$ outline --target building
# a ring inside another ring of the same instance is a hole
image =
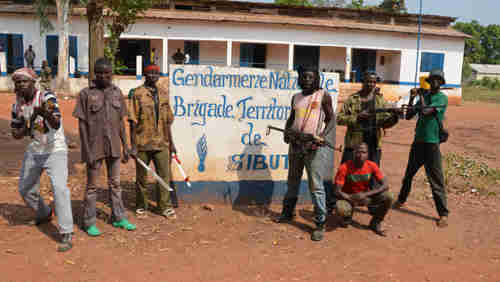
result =
[[[223,1],[170,1],[146,12],[142,18],[121,37],[119,57],[127,67],[126,74],[136,75],[138,55],[142,56],[142,65],[149,64],[153,59],[160,67],[163,75],[168,75],[168,65],[174,62],[172,57],[178,50],[189,55],[189,64],[204,64],[220,66],[267,68],[283,70],[292,70],[304,63],[316,65],[324,72],[339,72],[344,83],[360,82],[363,71],[375,71],[393,97],[401,96],[413,85],[416,78],[435,68],[444,70],[448,87],[454,88],[448,95],[456,97],[455,102],[460,102],[461,73],[466,35],[451,28],[455,18],[430,15],[423,15],[421,53],[417,52],[418,14],[395,14],[372,10],[329,8],[286,7],[273,4]],[[0,44],[6,47],[7,73],[23,65],[23,50],[32,44],[36,53],[35,68],[39,68],[45,58],[52,65],[57,57],[57,35],[53,32],[40,36],[39,24],[32,5],[5,4],[0,7]],[[71,21],[69,46],[70,56],[74,57],[76,72],[85,75],[88,71],[88,26],[83,7],[74,7]],[[343,85],[344,89],[357,89],[352,85]],[[55,15],[51,20],[55,23]]]
[[[486,77],[493,79],[500,79],[500,65],[479,64],[469,64],[472,69],[472,79],[475,80],[481,80]]]

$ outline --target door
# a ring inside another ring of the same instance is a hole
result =
[[[59,49],[58,40],[58,35],[46,35],[46,58],[50,67],[51,67],[53,74],[57,74],[58,68],[57,70],[58,64],[58,53]],[[68,54],[75,59],[75,73],[78,69],[78,59],[77,36],[69,36],[69,50]],[[68,67],[69,65],[69,57],[68,59]],[[69,73],[69,66],[68,71]]]
[[[356,82],[362,81],[363,75],[366,71],[372,72],[376,72],[376,50],[360,49],[353,49],[352,56],[352,71],[355,71],[355,76]]]
[[[21,34],[13,34],[11,35],[12,41],[12,50],[11,48],[12,54],[12,63],[14,67],[14,69],[22,68],[24,65],[24,60],[23,35]]]
[[[184,53],[189,55],[190,60],[189,60],[188,64],[198,65],[199,63],[199,41],[185,41],[184,44]]]
[[[306,66],[318,69],[319,67],[320,46],[305,46],[295,45],[294,48],[294,70],[295,70],[300,66]]]

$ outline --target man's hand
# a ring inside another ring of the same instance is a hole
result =
[[[173,154],[177,154],[177,151],[175,145],[171,142],[169,147],[170,153],[170,154],[175,153]]]
[[[410,91],[410,98],[413,99],[417,96],[418,92],[418,88],[412,88]]]
[[[293,130],[292,130],[288,128],[289,129],[285,129],[284,134],[284,142],[287,144],[289,144],[293,138]]]
[[[365,110],[360,113],[358,115],[357,119],[360,120],[364,120],[369,119],[372,115],[367,111]]]
[[[138,152],[136,147],[134,146],[133,145],[129,151],[129,156],[133,158],[136,158]]]
[[[130,157],[130,153],[129,148],[128,150],[125,146],[123,149],[122,156],[122,160],[121,160],[124,164],[128,162]]]
[[[365,193],[361,192],[352,195],[351,198],[357,207],[358,206],[364,206],[368,204],[368,198]]]
[[[45,118],[51,113],[44,108],[45,107],[34,107],[33,112],[32,118],[33,117],[35,117],[39,115],[44,118]]]
[[[325,144],[325,140],[324,137],[315,135],[313,137],[315,143],[321,146]]]

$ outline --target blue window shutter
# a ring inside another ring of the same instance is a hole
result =
[[[13,47],[13,53],[14,61],[13,63],[15,67],[15,69],[22,68],[24,65],[24,56],[23,39],[23,35],[21,34],[14,34],[12,35]]]
[[[443,70],[444,66],[444,54],[440,53],[434,53],[424,52],[422,54],[420,71],[423,72],[429,72],[434,69],[438,69]]]
[[[77,37],[75,36],[69,36],[69,56],[73,57],[75,60],[75,73],[78,69],[78,52]],[[69,58],[68,59],[69,61]]]
[[[47,35],[46,38],[46,58],[50,67],[51,67],[53,75],[57,73],[57,69],[56,65],[57,65],[58,44],[58,36],[56,35]]]
[[[4,47],[3,48],[3,52],[5,52],[5,59],[8,60],[9,52],[8,47],[8,43],[7,34],[0,34],[0,46]],[[0,73],[7,73],[8,71],[7,69],[0,69]],[[7,66],[7,61],[6,64]],[[1,68],[1,65],[0,67]]]

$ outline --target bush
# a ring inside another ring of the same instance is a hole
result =
[[[492,81],[491,86],[490,88],[494,90],[496,89],[500,89],[500,80],[497,78],[496,78]]]
[[[492,80],[488,77],[484,77],[481,81],[481,86],[485,87],[486,88],[491,88],[491,84]]]

